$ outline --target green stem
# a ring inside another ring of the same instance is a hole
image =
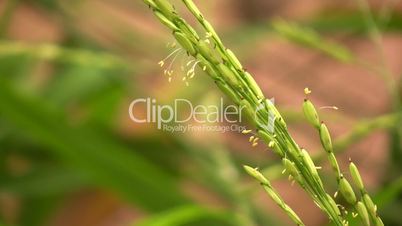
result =
[[[245,171],[251,176],[258,180],[265,191],[274,201],[289,217],[292,220],[299,226],[304,226],[304,224],[297,214],[287,205],[279,194],[272,186],[268,179],[261,174],[258,170],[253,168],[249,166],[244,166]]]

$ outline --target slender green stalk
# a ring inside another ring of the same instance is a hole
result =
[[[374,44],[380,62],[380,66],[378,72],[384,79],[384,80],[392,99],[392,105],[394,112],[402,113],[402,96],[398,85],[392,72],[387,64],[383,44],[383,38],[379,26],[377,25],[367,0],[356,0],[365,20],[368,31],[371,39]],[[400,164],[395,160],[400,160],[402,156],[401,157],[400,151],[401,147],[402,131],[401,126],[390,129],[391,149],[391,159],[393,163],[394,167],[400,167]],[[399,126],[402,122],[402,114],[400,114],[399,120],[395,123]],[[391,2],[387,1],[383,5],[386,9]],[[386,14],[381,15],[386,17]],[[385,19],[384,17],[379,19]]]
[[[391,92],[391,95],[395,95],[394,92],[396,88],[395,87],[395,83],[393,82],[393,78],[392,73],[389,69],[387,65],[384,51],[382,43],[383,39],[380,31],[374,20],[374,18],[372,14],[369,6],[366,0],[356,0],[364,17],[366,25],[367,26],[370,37],[374,44],[380,61],[380,75],[382,75],[390,92]]]
[[[251,176],[253,177],[261,183],[261,185],[269,196],[270,196],[281,209],[285,211],[285,212],[289,217],[291,219],[299,226],[304,226],[304,224],[298,216],[284,201],[279,194],[272,186],[268,179],[261,174],[258,170],[249,166],[244,166],[245,171]]]
[[[174,51],[185,51],[188,55],[192,56],[197,63],[215,82],[218,87],[243,110],[248,121],[254,126],[259,137],[270,148],[282,158],[285,168],[299,185],[308,192],[318,207],[324,211],[336,226],[343,226],[348,224],[347,220],[341,215],[338,207],[332,198],[326,192],[315,165],[308,152],[300,148],[288,132],[287,126],[280,113],[272,103],[265,98],[260,88],[253,78],[250,73],[246,72],[233,52],[226,48],[210,23],[206,20],[197,7],[191,0],[183,0],[185,5],[205,30],[205,39],[192,27],[180,16],[172,5],[166,0],[143,0],[152,9],[159,20],[166,26],[171,29],[176,40],[182,47]],[[297,224],[302,225],[297,216],[286,204],[281,201],[266,178],[256,170],[248,167],[247,172],[257,178],[267,192]],[[353,194],[350,190],[350,185],[341,175],[339,168],[337,168],[340,190],[349,201],[354,201]],[[332,150],[332,144],[328,144],[330,137],[322,137],[323,145]],[[171,75],[173,71],[167,70],[166,74]],[[187,74],[193,75],[194,69]],[[164,61],[160,61],[160,65],[164,66]],[[254,137],[253,145],[256,144]],[[275,120],[271,121],[272,116]],[[319,123],[314,124],[318,127]]]
[[[119,57],[111,54],[95,52],[79,49],[71,49],[52,44],[41,44],[31,45],[27,43],[22,42],[6,41],[0,41],[0,56],[4,56],[27,55],[39,60],[58,61],[66,62],[81,65],[94,66],[104,68],[129,68],[133,69],[138,66],[133,67],[131,61],[130,63]]]

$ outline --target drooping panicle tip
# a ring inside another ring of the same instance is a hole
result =
[[[253,177],[256,177],[256,172],[258,171],[254,168],[247,165],[243,165],[243,167],[248,174]]]
[[[258,168],[253,168],[249,166],[245,165],[243,165],[243,167],[248,174],[253,177],[257,180],[262,184],[268,185],[269,183],[269,181],[256,169]]]

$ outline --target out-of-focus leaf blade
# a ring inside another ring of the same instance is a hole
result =
[[[19,129],[21,133],[36,140],[41,145],[69,166],[79,170],[99,185],[111,188],[123,195],[130,201],[138,204],[144,208],[148,209],[159,210],[179,204],[186,203],[185,199],[179,192],[174,180],[171,176],[155,165],[154,165],[132,150],[130,150],[111,139],[107,136],[84,126],[78,127],[70,126],[59,110],[55,109],[51,109],[41,101],[30,98],[24,97],[16,93],[14,89],[10,88],[3,80],[0,84],[0,117],[12,124]]]
[[[21,216],[19,224],[22,225],[39,226],[43,225],[47,218],[53,213],[54,213],[62,202],[64,197],[59,194],[57,195],[52,195],[44,197],[30,197],[23,199],[24,204],[21,210]]]
[[[374,200],[375,202],[378,206],[380,209],[383,205],[384,206],[397,199],[397,198],[402,192],[402,177],[399,178],[392,183],[385,187],[379,192],[375,195]]]
[[[212,211],[202,207],[198,206],[190,205],[192,206],[184,206],[168,210],[150,217],[132,226],[173,226],[190,225],[195,222],[200,220],[209,218],[219,220],[227,223],[231,222],[230,215],[225,213],[221,212]]]
[[[307,22],[308,26],[320,31],[325,32],[339,32],[357,34],[365,33],[367,29],[367,25],[364,20],[360,12],[351,10],[347,11],[342,10],[340,11],[332,10],[323,12],[315,16]],[[385,32],[402,32],[402,15],[398,12],[394,12],[385,26],[381,26],[381,23],[378,23],[378,13],[373,12],[374,19],[376,23],[380,25],[381,30]]]
[[[96,67],[106,69],[116,68],[121,69],[133,68],[132,63],[128,64],[125,60],[121,59],[121,58],[111,54],[102,52],[96,52],[84,49],[78,49],[66,48],[56,45],[48,43],[49,44],[38,44],[34,45],[22,42],[8,41],[0,41],[0,57],[25,56],[29,56],[36,59],[52,61],[64,62],[73,64],[80,65]]]
[[[321,37],[318,33],[311,29],[303,27],[294,23],[287,22],[283,20],[274,20],[272,24],[273,29],[280,35],[288,40],[303,46],[317,50],[333,58],[343,62],[352,62],[355,58],[352,52],[345,47],[339,44],[325,40]]]
[[[27,175],[16,177],[11,178],[4,180],[0,183],[0,191],[4,192],[17,193],[18,195],[25,196],[41,197],[54,195],[73,191],[84,186],[88,186],[89,184],[88,178],[83,178],[79,173],[74,170],[54,167],[42,167],[41,169],[37,169]]]

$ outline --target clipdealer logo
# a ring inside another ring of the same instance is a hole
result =
[[[149,98],[140,98],[133,100],[130,104],[128,111],[130,119],[135,123],[143,124],[148,123],[155,124],[157,129],[172,132],[203,131],[216,131],[220,132],[235,131],[240,132],[245,129],[245,126],[241,126],[244,106],[228,105],[224,105],[223,97],[222,99],[221,97],[218,105],[195,105],[190,101],[186,99],[175,99],[171,105],[158,103],[156,99],[148,97]],[[266,109],[266,103],[262,103],[255,109],[255,115],[257,123],[261,126],[273,130],[274,114],[269,113],[266,122],[261,121],[261,117],[257,117],[259,112]],[[272,104],[272,100],[265,100],[269,103]],[[222,123],[226,123],[226,125],[219,125]],[[141,110],[142,114],[139,113]]]

